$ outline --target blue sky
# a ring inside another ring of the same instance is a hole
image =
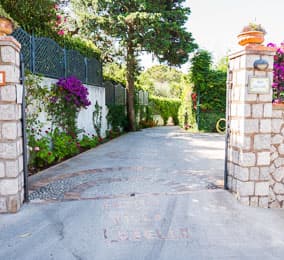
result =
[[[278,44],[284,40],[284,0],[207,0],[187,0],[185,5],[191,8],[191,13],[187,24],[187,28],[193,35],[200,48],[205,49],[211,52],[215,62],[228,53],[240,49],[237,43],[237,34],[241,31],[242,27],[252,21],[253,23],[255,21],[260,24],[266,29],[267,33],[265,37],[265,43],[273,42]],[[143,64],[146,68],[152,65],[152,60],[149,56],[143,58]],[[188,67],[188,63],[184,68],[185,71]]]

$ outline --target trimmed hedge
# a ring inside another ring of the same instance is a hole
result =
[[[177,125],[179,124],[178,114],[179,108],[181,105],[181,101],[178,99],[174,99],[161,97],[151,96],[149,99],[150,106],[151,106],[153,111],[151,112],[154,114],[160,115],[164,121],[164,125],[166,125],[169,118],[170,117],[174,118],[173,119],[174,124]]]

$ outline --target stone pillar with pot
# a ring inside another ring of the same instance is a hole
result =
[[[4,35],[8,32],[4,31],[0,37],[0,119],[0,213],[13,213],[19,210],[23,202],[24,197],[23,180],[23,148],[21,115],[22,91],[22,87],[20,84],[20,62],[19,55],[21,46],[13,37]],[[0,31],[3,27],[7,29],[7,25],[3,26],[0,26]]]
[[[260,44],[263,40],[256,42],[251,42],[251,38],[246,38],[243,49],[229,56],[229,69],[232,76],[228,85],[229,99],[227,111],[230,128],[230,134],[228,144],[227,180],[228,188],[243,204],[251,206],[262,207],[269,207],[269,201],[270,170],[271,160],[271,138],[272,116],[272,94],[273,66],[275,50]],[[255,65],[264,66],[264,70],[259,68]]]

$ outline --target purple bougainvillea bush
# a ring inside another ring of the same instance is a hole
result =
[[[273,103],[283,103],[284,99],[284,43],[281,43],[281,46],[277,46],[277,45],[273,43],[270,43],[266,46],[271,47],[276,49],[276,53],[274,57],[273,76],[273,81],[272,86],[274,95],[273,96]]]
[[[80,80],[73,76],[65,78],[61,78],[57,83],[52,86],[51,92],[51,96],[49,100],[48,108],[49,114],[52,118],[52,122],[54,122],[56,128],[58,127],[67,133],[74,135],[78,132],[76,126],[76,120],[78,112],[82,109],[85,109],[92,104],[88,98],[89,93],[87,87],[84,86]]]
[[[55,84],[58,86],[59,90],[64,90],[63,94],[66,101],[69,102],[74,102],[76,106],[80,108],[84,108],[88,107],[91,103],[88,99],[88,95],[89,95],[87,87],[84,86],[80,80],[73,76],[71,76],[67,78],[62,78]]]

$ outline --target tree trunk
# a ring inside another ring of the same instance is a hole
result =
[[[134,80],[135,68],[135,58],[134,49],[131,37],[131,29],[130,27],[129,36],[130,36],[127,45],[127,81],[126,85],[127,93],[127,113],[129,125],[128,128],[129,131],[136,131],[135,116],[135,109],[134,104],[135,106],[134,86],[135,78]]]

